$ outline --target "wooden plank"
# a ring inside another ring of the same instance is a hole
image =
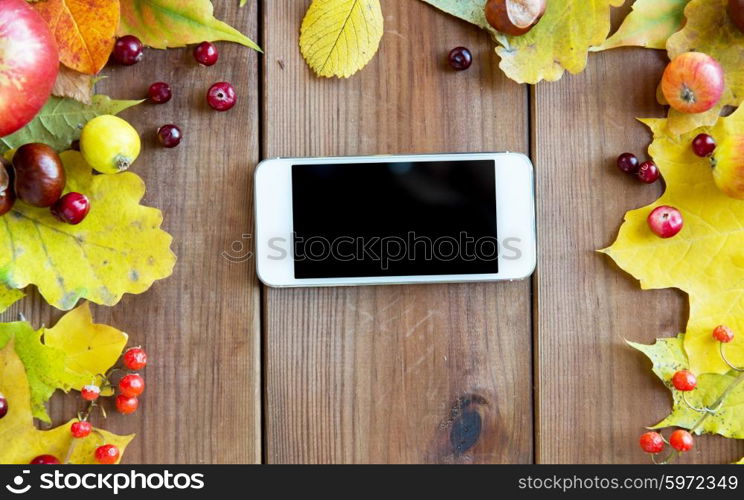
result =
[[[595,251],[613,242],[625,211],[651,203],[662,191],[661,183],[648,188],[628,178],[614,167],[615,158],[627,149],[643,156],[651,136],[635,117],[663,116],[664,111],[655,101],[655,90],[666,62],[663,52],[625,49],[590,55],[587,71],[552,84],[540,84],[535,88],[534,151],[538,174],[539,263],[536,284],[536,300],[538,414],[537,461],[544,463],[648,463],[648,457],[639,449],[637,440],[646,427],[659,421],[671,410],[669,393],[651,372],[648,360],[624,344],[624,338],[646,343],[684,331],[687,314],[686,298],[675,290],[641,291],[637,282]],[[719,438],[701,438],[682,462],[726,463],[742,457],[742,444]]]
[[[94,308],[95,319],[128,331],[132,345],[143,344],[152,360],[145,372],[148,386],[138,414],[124,418],[112,411],[104,427],[114,432],[139,434],[124,457],[127,463],[247,463],[260,461],[260,405],[259,290],[252,261],[233,263],[222,256],[223,251],[234,252],[233,242],[244,242],[241,235],[250,233],[253,224],[249,186],[258,155],[258,61],[256,53],[238,45],[220,44],[221,58],[217,65],[208,69],[197,65],[188,49],[163,51],[147,50],[144,61],[132,67],[106,69],[109,78],[99,84],[99,91],[120,98],[142,98],[151,82],[162,80],[172,83],[174,99],[165,105],[144,104],[123,114],[142,133],[144,152],[133,168],[147,182],[146,204],[162,208],[165,217],[164,228],[174,236],[174,250],[179,258],[174,275],[140,296],[127,296],[116,308]],[[254,2],[240,10],[236,2],[216,2],[216,15],[257,39],[257,7]],[[206,106],[205,95],[211,83],[223,80],[232,81],[240,97],[237,106],[228,113],[215,113]],[[51,324],[61,315],[33,295],[2,316],[7,321],[22,312],[35,324]],[[156,144],[155,132],[160,125],[172,122],[182,127],[185,141],[175,150],[165,150]],[[51,411],[57,423],[75,416],[79,402],[71,396],[54,400]]]
[[[481,285],[419,286],[315,290],[266,290],[264,314],[266,458],[268,462],[531,462],[532,454],[530,282]],[[297,48],[300,23],[310,1],[268,0],[263,3],[266,46],[263,134],[265,157],[457,151],[528,150],[527,91],[502,77],[491,40],[476,29],[419,2],[382,1],[387,29],[380,52],[370,65],[348,81],[317,79],[306,66]],[[476,62],[469,71],[457,74],[446,68],[446,53],[459,44],[472,48]],[[478,418],[482,419],[482,433],[458,433],[456,429],[475,428]],[[471,437],[474,441],[472,448],[457,452]]]

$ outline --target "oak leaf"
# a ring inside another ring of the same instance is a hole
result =
[[[68,68],[64,65],[60,65],[59,72],[52,91],[52,95],[60,97],[67,97],[83,103],[91,106],[93,97],[93,87],[96,80],[91,75],[87,75]]]
[[[635,46],[653,49],[666,49],[667,39],[682,27],[684,19],[684,8],[690,0],[636,0],[633,4],[632,11],[625,19],[616,32],[599,46],[591,49],[593,51],[599,51],[628,46]]]

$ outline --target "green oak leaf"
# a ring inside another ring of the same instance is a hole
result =
[[[595,51],[601,51],[626,46],[636,46],[653,49],[666,49],[666,43],[669,38],[682,27],[684,20],[684,8],[690,0],[636,0],[633,4],[631,13],[626,17],[618,30],[601,45],[590,50]]]
[[[143,102],[142,100],[113,100],[104,95],[95,95],[90,106],[74,99],[52,96],[33,120],[27,125],[15,133],[0,139],[0,154],[28,143],[37,142],[46,144],[58,151],[67,150],[73,142],[79,138],[82,127],[90,120],[96,116],[110,114],[115,115],[126,109]]]

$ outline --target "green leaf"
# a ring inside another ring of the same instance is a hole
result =
[[[242,7],[246,5],[247,4],[247,0],[240,0],[240,7]]]
[[[690,0],[636,0],[633,6],[633,10],[626,18],[618,30],[600,46],[590,49],[594,51],[601,51],[626,46],[636,46],[654,49],[666,49],[667,39],[681,28],[684,20],[684,8]]]
[[[628,342],[631,346],[642,352],[652,361],[654,373],[662,380],[672,393],[673,399],[673,413],[652,428],[680,427],[692,430],[701,419],[702,414],[685,403],[682,392],[675,390],[670,381],[676,371],[690,368],[683,346],[684,334],[674,338],[660,339],[653,345],[645,345]],[[724,400],[717,412],[708,416],[697,429],[697,433],[714,433],[730,438],[743,439],[744,433],[744,384],[738,384],[735,388]],[[726,374],[702,374],[697,377],[697,388],[687,394],[687,400],[693,408],[710,408],[739,377],[744,376],[733,371]]]
[[[56,389],[67,391],[77,384],[91,382],[81,380],[79,375],[67,370],[65,366],[65,353],[58,349],[46,346],[41,342],[42,330],[35,331],[27,322],[10,323],[0,324],[0,349],[4,348],[10,340],[15,338],[15,350],[25,367],[30,388],[32,413],[34,417],[48,423],[50,419],[44,405]]]
[[[79,139],[81,128],[91,119],[100,115],[111,114],[115,115],[126,109],[141,103],[143,100],[113,100],[103,95],[95,95],[90,106],[73,99],[52,96],[39,113],[28,125],[15,133],[0,139],[0,153],[13,149],[32,142],[40,142],[48,145],[58,151],[68,149],[73,141]]]
[[[86,194],[91,202],[91,212],[81,224],[72,227],[57,221],[47,209],[32,207],[23,203],[17,203],[10,212],[0,218],[0,280],[10,287],[21,289],[33,283],[48,303],[62,310],[70,310],[82,297],[103,305],[115,305],[125,293],[144,293],[155,281],[171,275],[176,259],[170,248],[172,237],[161,229],[162,212],[139,204],[146,189],[143,180],[131,171],[112,175],[94,175],[79,152],[67,151],[60,155],[65,168],[68,190]]]
[[[239,31],[214,17],[213,6],[209,0],[121,0],[121,22],[119,30],[120,35],[132,34],[138,37],[146,45],[158,49],[173,48],[206,41],[231,41],[261,51],[259,46]]]
[[[0,313],[4,312],[12,305],[23,298],[26,295],[23,291],[15,289],[9,287],[4,284],[0,283]]]
[[[376,53],[383,35],[383,17],[379,0],[313,0],[302,23],[300,39],[300,49],[305,60],[318,76],[348,78],[366,66]]]

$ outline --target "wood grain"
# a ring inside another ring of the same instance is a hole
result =
[[[532,461],[532,424],[530,282],[517,283],[312,290],[266,290],[264,313],[266,460],[271,463],[526,462]],[[312,75],[299,54],[296,35],[309,1],[268,0],[263,3],[266,51],[263,138],[265,157],[458,151],[528,150],[527,89],[510,82],[499,72],[491,41],[476,29],[446,16],[420,2],[382,1],[387,31],[380,52],[368,67],[348,81],[318,79]],[[461,44],[474,51],[476,63],[468,72],[454,73],[446,68],[446,52]]]
[[[164,228],[174,236],[173,248],[179,259],[174,275],[140,296],[127,296],[114,308],[95,307],[94,316],[98,322],[110,324],[129,332],[131,345],[143,344],[152,361],[144,373],[148,385],[138,414],[124,418],[113,412],[104,427],[114,432],[139,434],[124,456],[127,463],[252,463],[260,460],[260,376],[259,291],[252,261],[234,263],[221,255],[226,251],[237,257],[251,244],[241,236],[252,231],[250,176],[258,158],[258,59],[256,53],[238,45],[220,44],[221,60],[214,68],[198,67],[189,49],[163,51],[147,50],[143,61],[134,67],[106,69],[110,77],[99,84],[98,90],[118,98],[143,98],[151,82],[166,81],[173,85],[174,99],[166,105],[144,104],[123,114],[142,133],[144,151],[132,170],[143,177],[149,189],[143,202],[164,210]],[[216,2],[216,15],[257,39],[257,7],[254,2],[240,10],[234,2]],[[233,82],[240,97],[236,108],[220,115],[206,107],[205,94],[211,83],[224,80]],[[22,311],[33,324],[52,324],[60,315],[34,294],[3,315],[2,320],[14,319]],[[184,141],[176,150],[166,150],[155,144],[155,130],[164,123],[175,123],[183,129]],[[54,399],[51,412],[57,424],[72,418],[78,409],[77,399],[71,396]]]
[[[537,395],[537,462],[545,463],[648,463],[647,457],[640,451],[637,440],[647,426],[655,424],[669,413],[671,399],[667,390],[650,371],[650,362],[625,344],[624,339],[646,343],[684,331],[687,314],[686,297],[673,290],[641,291],[637,282],[595,251],[613,242],[625,211],[651,203],[662,191],[661,185],[645,186],[619,172],[613,164],[620,153],[630,150],[643,157],[651,135],[635,118],[664,116],[664,109],[655,102],[655,91],[666,61],[663,52],[625,49],[590,55],[588,69],[580,75],[567,76],[555,84],[541,84],[534,88],[533,153],[537,168],[539,255],[535,304]],[[698,439],[695,450],[683,457],[682,462],[728,463],[744,454],[741,442],[709,437]]]

